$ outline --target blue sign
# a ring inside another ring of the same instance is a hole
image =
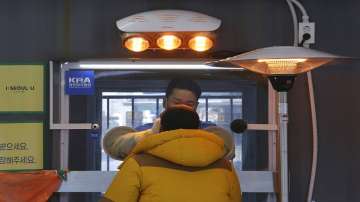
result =
[[[94,80],[94,71],[77,71],[71,70],[65,72],[65,90],[66,94],[71,95],[93,95],[95,91]]]

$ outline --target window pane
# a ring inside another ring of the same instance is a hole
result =
[[[242,98],[234,98],[232,104],[231,108],[231,102],[230,98],[208,98],[208,120],[214,123],[218,126],[227,129],[231,133],[230,124],[232,120],[241,118],[242,114]],[[242,160],[242,148],[241,135],[232,133],[234,138],[235,150],[235,158],[233,159],[234,165],[237,170],[241,170],[242,166],[241,164]]]
[[[102,134],[104,134],[108,128],[108,124],[107,126],[108,123],[107,120],[108,116],[107,112],[108,114],[107,107],[107,99],[102,99],[102,118],[101,116],[102,122]]]
[[[208,101],[208,121],[212,122],[219,126],[227,129],[230,130],[229,125],[229,124],[232,120],[231,119],[231,113],[230,99],[225,99],[209,98]]]
[[[109,129],[110,129],[117,126],[127,126],[131,127],[132,125],[132,103],[131,99],[110,99],[109,102]],[[109,160],[109,170],[112,171],[117,170],[118,166],[123,162],[121,161],[115,160],[111,158]],[[106,170],[108,169],[103,169]]]
[[[152,123],[157,116],[156,111],[156,99],[141,98],[138,98],[134,99],[134,113],[135,117],[134,122],[134,128],[147,123]]]
[[[124,162],[122,161],[116,160],[109,157],[109,171],[117,171],[119,166]]]
[[[203,92],[201,95],[205,97],[216,97],[214,96],[219,97],[241,97],[242,93],[240,92]]]
[[[240,98],[236,99],[233,99],[233,119],[241,119],[242,117],[242,99]]]
[[[102,135],[103,133],[102,137],[108,129],[108,122],[107,117],[108,119],[107,103],[107,99],[102,99]],[[105,152],[102,146],[101,148],[101,170],[107,170],[107,161],[108,157]]]
[[[201,98],[198,100],[199,102],[197,109],[197,112],[199,115],[200,120],[204,122],[206,122],[206,100],[205,98]]]
[[[109,105],[109,128],[112,128],[118,126],[127,126],[132,127],[132,104],[131,99],[110,99]]]
[[[159,110],[157,115],[158,117],[163,110],[164,110],[163,105],[163,99],[162,98],[158,98],[159,102],[159,106],[158,104]]]
[[[104,92],[103,91],[102,96],[129,96],[127,97],[134,96],[165,96],[165,93],[163,92]]]
[[[117,126],[127,126],[135,128],[140,125],[153,122],[153,121],[163,110],[163,99],[157,96],[151,97],[149,99],[150,94],[144,93],[145,98],[134,97],[130,94],[125,98],[109,98],[109,117],[107,117],[107,103],[106,99],[103,99],[102,108],[102,129],[103,135],[106,131],[108,126],[111,128]],[[236,96],[231,96],[227,95],[226,98],[219,98],[219,95],[213,95],[209,92],[207,98],[200,98],[197,111],[201,120],[204,121],[208,120],[219,126],[231,131],[229,126],[232,120],[242,117],[242,104],[241,93],[236,94]],[[236,148],[236,155],[234,160],[234,164],[237,170],[241,170],[241,135],[233,134]],[[109,170],[117,170],[118,166],[123,162],[109,158]],[[107,156],[102,149],[102,170],[107,170]],[[132,99],[134,99],[134,120],[132,120]],[[208,111],[206,111],[206,99],[208,99]],[[217,96],[216,98],[212,98],[212,96]],[[233,99],[231,107],[231,98]],[[106,123],[108,119],[110,123]],[[122,96],[126,96],[124,93]]]
[[[238,170],[242,170],[242,135],[241,135],[234,133],[233,132],[235,144],[235,157],[233,161],[234,163],[235,168]],[[240,98],[236,99],[233,99],[233,119],[238,119],[242,118],[242,99]]]

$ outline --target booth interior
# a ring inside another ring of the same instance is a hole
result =
[[[9,172],[16,176],[20,164],[18,154],[22,154],[28,169],[52,170],[61,177],[61,185],[48,201],[97,201],[111,181],[120,162],[108,157],[101,146],[102,137],[110,128],[122,125],[133,127],[152,120],[162,111],[163,93],[169,79],[175,77],[192,78],[199,83],[203,91],[198,110],[201,119],[211,121],[228,129],[231,121],[241,118],[247,121],[249,129],[240,134],[233,133],[236,143],[236,157],[234,161],[240,178],[244,202],[280,201],[283,193],[292,202],[314,201],[319,202],[360,201],[359,162],[360,128],[358,123],[360,110],[359,77],[359,60],[349,63],[327,64],[317,69],[311,70],[312,78],[307,77],[307,73],[297,75],[292,90],[288,92],[288,112],[288,169],[281,170],[278,105],[279,97],[264,76],[244,70],[218,69],[190,70],[125,68],[124,64],[138,63],[145,65],[172,60],[171,64],[203,64],[204,60],[223,59],[263,47],[299,45],[299,24],[295,23],[294,17],[316,23],[315,29],[306,30],[314,34],[312,40],[309,50],[317,50],[350,57],[359,55],[360,18],[358,17],[360,1],[292,0],[269,1],[265,0],[191,1],[106,1],[100,0],[84,1],[59,0],[53,1],[39,0],[35,1],[3,1],[0,7],[2,29],[0,36],[1,83],[0,91],[2,107],[0,114],[1,129],[0,160],[1,174],[7,172],[10,162],[13,169]],[[142,52],[131,52],[123,46],[124,34],[116,25],[115,21],[137,13],[159,9],[184,9],[203,13],[220,19],[222,23],[215,34],[214,49],[203,52],[182,49],[173,51],[149,50]],[[70,95],[65,93],[65,71],[93,71],[95,87],[92,95]],[[121,64],[122,68],[80,68],[81,63],[94,64]],[[316,114],[311,110],[309,81],[313,81],[313,95]],[[38,94],[32,97],[18,98],[26,92],[32,93],[35,88]],[[17,81],[6,93],[6,81]],[[314,135],[313,113],[316,118],[318,136]],[[283,170],[290,174],[280,181],[279,176]],[[24,108],[12,110],[11,105],[18,106],[20,100]],[[0,186],[0,196],[10,191]],[[18,137],[26,139],[26,144],[14,139]],[[306,7],[308,19],[301,16]],[[143,62],[137,60],[124,58],[143,58]],[[295,9],[291,9],[289,2],[293,2]],[[28,68],[37,75],[27,73]],[[30,79],[35,85],[26,83]],[[24,182],[26,178],[17,178]]]
[[[96,201],[106,189],[121,162],[113,159],[106,154],[101,146],[101,142],[106,131],[117,126],[128,126],[134,128],[140,125],[151,122],[161,113],[165,89],[170,78],[189,78],[195,80],[200,85],[202,92],[197,110],[202,121],[209,121],[230,131],[230,122],[236,119],[243,119],[254,125],[265,125],[262,129],[247,130],[240,134],[232,132],[234,138],[236,151],[234,162],[235,167],[241,178],[241,184],[245,201],[259,201],[274,196],[276,187],[274,181],[274,176],[276,160],[276,147],[273,143],[276,131],[272,129],[266,130],[270,118],[275,125],[275,114],[271,110],[275,107],[274,92],[265,77],[240,68],[236,68],[171,69],[171,65],[166,69],[152,69],[142,68],[135,70],[130,67],[135,63],[146,64],[160,64],[165,63],[188,66],[190,64],[204,64],[203,60],[142,59],[138,61],[124,59],[122,60],[89,60],[74,62],[50,62],[50,66],[52,97],[50,107],[52,143],[52,157],[51,167],[69,169],[68,180],[63,182],[58,193],[53,197],[60,197],[67,194],[68,200],[77,200]],[[64,89],[65,78],[64,74],[69,71],[94,71],[95,89],[93,95],[67,95]],[[82,64],[97,64],[87,66]],[[92,127],[96,124],[100,127]]]

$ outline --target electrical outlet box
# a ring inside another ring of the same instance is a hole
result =
[[[303,37],[303,35],[307,33],[310,34],[310,39],[307,40],[303,43],[306,44],[314,44],[315,42],[315,23],[311,22],[303,23],[304,22],[300,23],[299,24],[299,44],[302,41]]]

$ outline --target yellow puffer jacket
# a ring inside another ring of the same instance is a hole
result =
[[[148,136],[139,142],[125,161],[104,196],[103,201],[128,202],[231,202],[241,202],[241,195],[239,183],[234,169],[231,163],[223,158],[225,152],[223,140],[214,134],[202,130],[190,129],[178,129]]]

